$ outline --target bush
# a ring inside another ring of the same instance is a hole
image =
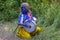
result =
[[[13,19],[18,17],[17,16],[20,10],[19,11],[20,4],[20,0],[0,0],[0,20],[8,20],[6,21],[11,20]]]

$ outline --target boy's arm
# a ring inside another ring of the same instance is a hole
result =
[[[21,24],[23,24],[23,14],[19,14],[18,17],[18,25]]]
[[[14,31],[15,32],[20,24],[23,24],[23,16],[24,15],[20,14],[18,16],[18,22]]]

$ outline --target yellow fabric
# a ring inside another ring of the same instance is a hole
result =
[[[36,27],[36,30],[33,32],[29,34],[34,35],[35,35],[35,34],[40,32],[41,30],[41,28],[40,27]]]
[[[39,27],[37,27],[36,30],[37,33],[41,31],[41,28]]]
[[[33,35],[40,32],[41,28],[39,27],[37,27],[35,31],[31,33],[26,32],[24,29],[25,28],[19,27],[21,28],[18,28],[16,32],[17,36],[19,36],[21,38],[30,38],[31,36],[32,35]]]
[[[18,37],[19,36],[21,38],[30,38],[31,37],[29,33],[27,32],[21,27],[22,28],[18,28],[16,33]]]

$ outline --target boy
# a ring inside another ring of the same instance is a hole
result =
[[[34,21],[33,16],[32,16],[32,12],[30,11],[30,8],[28,3],[23,3],[21,4],[21,13],[18,15],[18,25],[16,29],[17,29],[17,32],[16,33],[18,36],[22,38],[30,38],[31,37],[31,35],[34,35],[36,32],[39,32],[41,30],[39,27],[36,28],[35,32],[30,33],[26,32],[23,27],[20,27],[18,28],[18,26],[25,26],[25,27],[28,27],[28,25],[26,25],[24,23],[26,20],[29,20],[30,21],[30,20],[33,20]],[[18,28],[18,29],[17,28]]]

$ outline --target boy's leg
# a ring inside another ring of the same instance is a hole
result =
[[[41,28],[39,27],[36,28],[36,33],[39,33],[41,30]]]
[[[36,30],[34,32],[30,33],[32,36],[35,35],[35,34],[40,32],[41,30],[41,28],[40,27],[36,27]]]
[[[24,30],[25,29],[21,27],[20,29],[19,27],[16,33],[18,37],[19,36],[21,38],[30,38],[31,37],[29,33]]]

